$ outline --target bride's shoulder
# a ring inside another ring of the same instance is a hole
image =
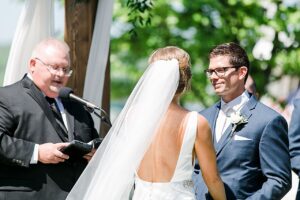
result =
[[[197,117],[197,119],[198,125],[203,126],[208,125],[208,122],[205,117],[198,112],[196,111],[190,111],[186,110],[186,114],[185,112],[186,117],[191,116]]]
[[[192,111],[190,112],[197,116],[197,122],[198,130],[208,130],[206,131],[210,130],[210,126],[207,120],[204,116],[199,113],[195,111]]]

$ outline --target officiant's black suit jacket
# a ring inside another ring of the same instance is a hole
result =
[[[30,79],[25,76],[22,80],[12,85],[6,87],[0,88],[0,200],[30,200],[61,200],[66,198],[67,194],[71,189],[80,175],[87,163],[84,159],[71,162],[66,162],[58,164],[43,164],[39,162],[36,164],[29,164],[34,150],[34,144],[68,142],[59,128],[53,114],[42,93],[33,83]],[[89,113],[79,104],[75,102],[63,102],[69,125],[69,139],[75,139],[86,142],[98,137],[97,131],[95,130],[93,121]]]

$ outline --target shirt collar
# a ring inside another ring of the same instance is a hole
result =
[[[33,80],[32,75],[29,73],[27,73],[26,76],[31,80]]]
[[[233,112],[237,112],[241,110],[244,105],[250,98],[250,97],[247,91],[245,90],[242,94],[231,101],[227,103],[225,103],[221,98],[221,110],[223,110],[223,112],[229,115]]]

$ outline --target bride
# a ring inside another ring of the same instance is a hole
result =
[[[180,95],[189,87],[191,75],[189,55],[182,49],[173,46],[169,46],[155,51],[149,58],[149,66],[135,87],[122,111],[111,128],[108,134],[67,198],[69,200],[126,200],[130,199],[137,200],[145,200],[149,199],[160,200],[194,200],[195,196],[193,188],[192,177],[195,154],[198,159],[203,177],[211,195],[215,199],[226,199],[224,187],[217,170],[215,152],[212,144],[210,128],[206,119],[196,112],[190,112],[179,106]]]

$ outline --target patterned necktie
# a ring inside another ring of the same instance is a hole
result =
[[[60,111],[59,111],[56,103],[54,98],[46,97],[46,99],[50,106],[50,110],[51,109],[56,121],[62,130],[67,134],[68,132],[63,121]]]

